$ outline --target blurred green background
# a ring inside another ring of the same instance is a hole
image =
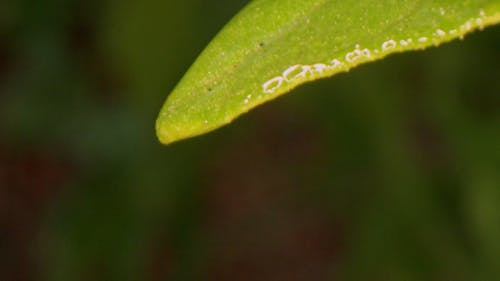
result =
[[[0,280],[243,280],[378,280],[382,281],[445,280],[500,280],[500,27],[491,28],[440,48],[394,56],[335,77],[302,87],[285,97],[256,109],[227,127],[204,136],[163,147],[155,138],[154,121],[164,99],[207,43],[247,1],[238,0],[144,0],[71,1],[63,0],[9,0],[0,2]]]

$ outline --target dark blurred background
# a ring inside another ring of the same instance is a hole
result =
[[[249,113],[232,124],[210,134],[168,146],[161,146],[155,138],[154,121],[164,99],[207,43],[247,1],[225,0],[143,1],[121,0],[9,0],[0,2],[0,281],[35,280],[63,281],[70,280],[322,280],[439,281],[500,280],[500,27],[491,28],[437,49],[391,56],[385,60],[360,67],[348,73],[302,87],[290,94]]]

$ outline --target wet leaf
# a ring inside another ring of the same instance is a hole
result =
[[[254,0],[249,3],[215,38],[201,54],[169,96],[160,113],[156,124],[157,134],[161,142],[166,144],[213,130],[230,122],[240,115],[261,104],[288,92],[303,83],[350,70],[358,65],[380,59],[392,53],[423,49],[441,44],[463,36],[468,33],[500,22],[500,0],[332,0]]]

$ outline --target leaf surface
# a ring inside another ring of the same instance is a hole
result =
[[[240,115],[259,105],[286,93],[303,83],[345,72],[361,64],[380,59],[392,53],[423,49],[450,41],[471,32],[500,22],[500,0],[300,0],[253,0],[229,22],[205,49],[168,97],[158,116],[156,127],[159,140],[165,144],[211,131],[230,122]]]

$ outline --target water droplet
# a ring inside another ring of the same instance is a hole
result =
[[[337,59],[333,59],[331,62],[331,67],[332,69],[336,69],[341,67],[343,63],[339,60]]]
[[[360,50],[358,45],[358,48],[346,54],[345,59],[347,62],[352,63],[358,60],[365,58],[371,58],[371,51],[368,49],[367,48]]]
[[[366,49],[361,50],[362,53],[365,58],[371,58],[371,51],[369,49],[365,48]]]
[[[461,28],[466,31],[470,31],[472,29],[472,25],[471,25],[470,21],[468,21],[463,25],[462,24]]]
[[[354,62],[360,58],[361,56],[362,55],[360,50],[357,49],[351,52],[348,52],[345,57],[345,59],[346,61],[351,63]]]
[[[321,73],[326,69],[328,68],[328,66],[324,64],[320,63],[321,64],[314,64],[313,67],[316,72]]]
[[[262,85],[263,92],[268,94],[272,93],[278,89],[282,85],[284,80],[283,78],[279,76],[280,77],[276,77],[266,82]]]
[[[475,23],[476,21],[476,24],[479,28],[481,30],[485,29],[484,28],[483,20],[480,18],[476,18]]]
[[[440,29],[437,29],[436,32],[437,36],[442,37],[446,36],[446,32]]]
[[[248,94],[244,100],[244,104],[248,104],[248,103],[252,96],[250,93],[249,96]]]
[[[392,49],[394,49],[397,45],[396,41],[395,41],[391,39],[392,40],[385,41],[382,45],[382,51],[386,51]]]
[[[428,38],[426,37],[420,37],[418,40],[418,42],[423,43],[427,42],[428,40]]]
[[[306,65],[294,65],[285,70],[282,75],[284,79],[288,82],[294,81],[295,79],[300,78],[305,78],[308,73],[312,73],[312,70],[310,66]]]

